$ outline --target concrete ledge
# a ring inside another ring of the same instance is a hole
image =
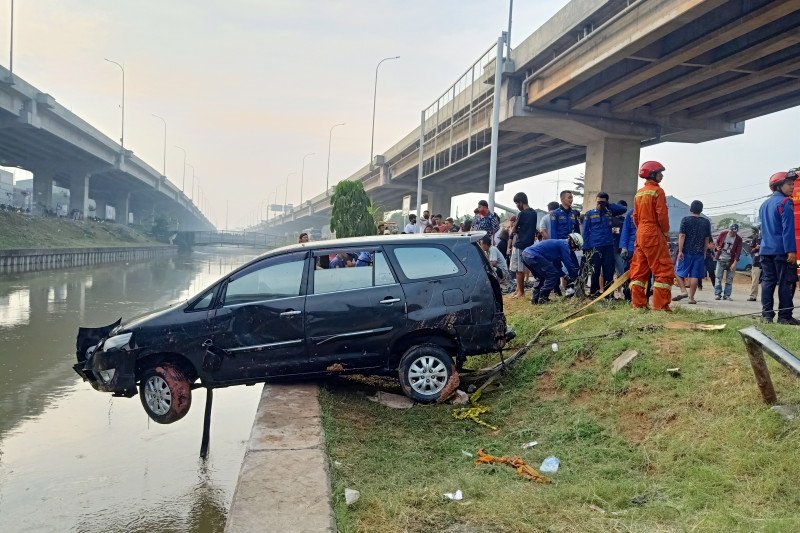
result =
[[[325,453],[317,386],[313,384],[269,385],[264,387],[226,523],[225,533],[256,532],[332,532],[336,530],[332,506],[327,457]]]
[[[78,248],[44,249],[20,249],[0,250],[0,274],[12,272],[24,272],[117,262],[122,261],[135,261],[177,254],[178,246],[160,245],[128,247]]]

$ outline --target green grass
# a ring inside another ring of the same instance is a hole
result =
[[[0,211],[0,250],[35,248],[77,248],[143,246],[160,244],[138,230],[119,224],[88,221],[74,221],[66,219],[38,217]]]
[[[786,422],[763,405],[737,329],[753,323],[751,319],[729,319],[723,332],[675,331],[660,327],[667,320],[698,320],[711,317],[701,312],[680,311],[670,314],[634,311],[618,303],[544,339],[481,403],[492,409],[483,419],[501,429],[496,434],[472,423],[451,418],[452,406],[418,406],[399,412],[368,401],[351,388],[332,382],[321,393],[329,458],[342,464],[331,466],[336,517],[340,531],[454,531],[795,531],[800,529],[800,444],[800,423]],[[493,454],[520,456],[536,468],[550,454],[562,460],[552,485],[538,485],[522,479],[508,466],[476,466],[461,450],[475,454],[480,447]],[[527,302],[510,302],[506,315],[520,335],[514,345],[527,341],[542,325],[570,311],[566,303],[533,309]],[[781,402],[800,403],[799,383],[776,364],[769,364]],[[798,329],[764,325],[762,329],[793,351],[800,353]],[[609,374],[612,361],[627,348],[639,349],[641,355],[616,377]],[[344,487],[359,489],[362,499],[348,509],[343,498]],[[612,339],[568,340],[623,329],[626,334]],[[463,502],[445,501],[442,493],[463,490]],[[664,370],[680,366],[682,377],[674,378]],[[520,444],[537,439],[539,446],[523,451]],[[560,344],[557,353],[551,350],[552,341]]]

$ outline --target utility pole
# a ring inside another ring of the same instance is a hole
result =
[[[496,176],[498,151],[499,131],[499,118],[502,80],[503,62],[503,49],[507,36],[506,32],[502,32],[501,36],[497,39],[497,49],[495,70],[494,91],[492,115],[492,125],[490,155],[488,206],[490,214],[494,211],[495,202]]]
[[[119,67],[122,73],[122,91],[121,114],[121,139],[120,137],[121,146],[124,151],[124,135],[125,113],[125,71],[123,65],[115,61],[105,58],[106,61],[114,64]]]
[[[13,55],[14,33],[14,0],[11,0],[10,7],[10,42],[9,55],[10,53],[9,62],[9,70],[11,77],[11,81],[13,81]]]
[[[326,196],[329,196],[329,191],[330,187],[329,185],[330,165],[331,147],[332,133],[334,128],[345,125],[345,123],[337,123],[330,128],[329,136],[328,155],[327,161],[326,182]]]
[[[401,56],[396,56],[392,57],[388,57],[380,60],[376,66],[375,73],[373,103],[372,126],[370,158],[369,167],[371,171],[373,167],[374,138],[375,125],[376,105],[377,92],[378,72],[380,66],[384,61],[391,60],[399,59]]]

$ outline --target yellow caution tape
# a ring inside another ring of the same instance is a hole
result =
[[[487,413],[490,409],[487,407],[479,405],[473,405],[472,407],[456,409],[451,413],[453,417],[458,420],[470,420],[478,424],[489,428],[493,430],[498,430],[498,428],[487,423],[480,419],[480,415]]]

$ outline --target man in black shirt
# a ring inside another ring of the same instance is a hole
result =
[[[524,297],[525,267],[522,260],[522,251],[526,248],[534,244],[537,228],[537,212],[529,206],[527,196],[524,192],[519,192],[514,196],[513,200],[519,212],[516,221],[512,227],[510,233],[511,263],[508,270],[516,272],[516,290],[512,298]]]
[[[676,266],[676,275],[682,293],[674,297],[673,302],[689,297],[688,303],[693,304],[697,303],[694,297],[698,286],[698,280],[704,278],[706,273],[705,262],[705,253],[711,242],[711,226],[709,220],[701,216],[703,205],[699,200],[694,200],[690,207],[690,215],[682,219],[679,232]],[[688,293],[686,288],[684,278],[689,278],[689,286]]]

